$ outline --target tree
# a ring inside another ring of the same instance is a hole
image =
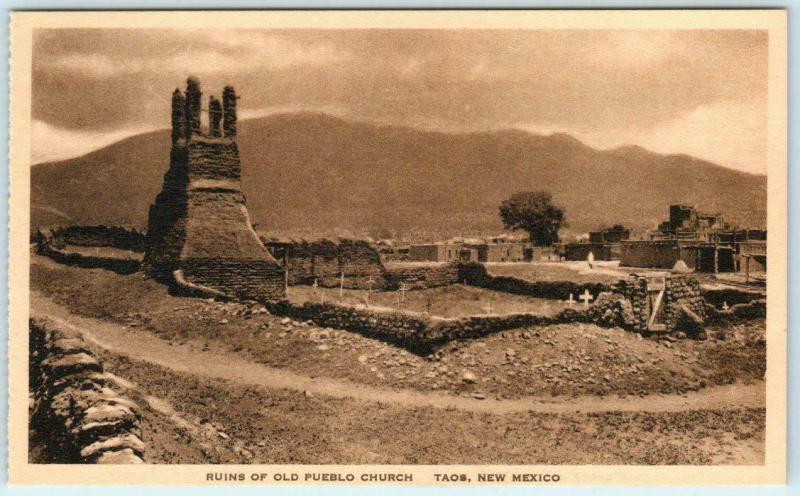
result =
[[[517,192],[508,199],[503,201],[499,208],[501,219],[506,229],[515,230],[523,230],[528,233],[531,243],[538,246],[549,246],[558,241],[558,230],[567,225],[565,219],[563,208],[553,203],[552,196],[549,192],[541,191],[534,192]]]

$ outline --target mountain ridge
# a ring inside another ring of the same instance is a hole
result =
[[[763,227],[766,222],[766,176],[736,171],[695,157],[678,154],[662,155],[632,144],[600,151],[563,132],[543,135],[512,128],[490,131],[456,133],[422,130],[407,126],[365,123],[318,112],[281,113],[240,121],[239,145],[243,166],[243,185],[253,220],[268,231],[298,234],[363,234],[379,230],[396,235],[430,236],[496,232],[502,230],[497,211],[500,202],[516,191],[538,189],[551,191],[556,201],[564,205],[571,232],[582,232],[618,222],[637,228],[650,228],[665,218],[670,203],[688,203],[703,211],[720,211],[741,227]],[[121,224],[144,227],[149,205],[160,190],[163,174],[168,167],[170,140],[168,128],[132,136],[74,159],[36,164],[31,169],[31,226],[35,227],[52,224],[77,223]]]

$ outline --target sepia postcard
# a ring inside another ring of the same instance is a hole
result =
[[[786,470],[787,207],[787,43],[785,10],[583,11],[265,11],[15,12],[11,17],[9,345],[9,467],[11,484],[520,486],[785,484]]]

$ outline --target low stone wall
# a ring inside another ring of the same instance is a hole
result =
[[[740,320],[762,319],[766,318],[767,310],[767,303],[766,299],[757,299],[746,303],[742,303],[731,306],[728,310],[721,310],[711,306],[706,307],[708,320],[714,322],[728,322]]]
[[[141,269],[142,263],[141,258],[126,258],[95,256],[90,256],[64,250],[47,243],[38,243],[36,246],[36,253],[48,257],[61,264],[91,269],[96,268],[100,268],[113,271],[123,275],[135,273]]]
[[[451,285],[459,283],[459,277],[460,269],[458,264],[444,263],[437,264],[390,264],[386,266],[386,289],[391,290],[398,290],[402,283],[407,290],[432,288]]]
[[[742,289],[735,288],[727,287],[729,288],[709,289],[702,289],[703,296],[707,302],[717,308],[721,308],[725,305],[730,306],[751,302],[757,300],[764,299],[766,295],[765,291]]]
[[[145,249],[145,235],[137,230],[124,227],[97,225],[95,226],[72,226],[41,229],[35,233],[33,241],[38,244],[48,244],[60,249],[68,245],[95,247],[110,247],[143,253]]]
[[[601,292],[613,290],[613,285],[601,283],[578,283],[570,281],[530,281],[508,276],[496,276],[489,274],[484,266],[479,263],[465,263],[460,265],[458,281],[462,281],[469,285],[480,287],[487,289],[539,298],[564,300],[568,299],[570,294],[577,295],[587,291],[596,298]]]
[[[319,326],[347,330],[404,347],[416,353],[427,354],[447,342],[458,339],[473,339],[506,330],[535,325],[547,325],[572,322],[590,322],[586,312],[566,309],[553,316],[525,313],[501,315],[479,315],[448,319],[419,313],[380,308],[357,307],[333,303],[317,303],[307,302],[299,306],[286,301],[280,302],[263,302],[273,314],[288,316],[297,320],[310,321]]]
[[[44,463],[75,463],[130,464],[144,463],[145,446],[142,440],[136,405],[129,399],[119,395],[113,389],[113,384],[103,373],[103,368],[80,338],[67,335],[48,322],[40,320],[31,320],[29,328],[30,359],[29,366],[30,390],[33,401],[29,426],[38,438],[33,440],[43,447],[38,461]]]

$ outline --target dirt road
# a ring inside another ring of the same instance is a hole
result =
[[[251,362],[236,354],[219,351],[205,350],[202,341],[189,341],[180,345],[170,343],[141,330],[130,329],[118,324],[76,315],[34,289],[31,293],[31,316],[46,317],[66,328],[81,334],[89,342],[109,352],[162,367],[177,372],[213,379],[222,379],[241,385],[301,391],[316,395],[359,400],[405,407],[429,407],[443,409],[454,409],[477,413],[505,414],[519,412],[556,413],[631,412],[674,412],[710,409],[716,410],[763,407],[765,403],[765,388],[763,382],[748,385],[740,384],[714,387],[681,395],[652,395],[645,397],[593,396],[585,395],[574,397],[526,397],[521,399],[483,400],[440,393],[384,388],[338,379],[306,376],[286,370]]]

